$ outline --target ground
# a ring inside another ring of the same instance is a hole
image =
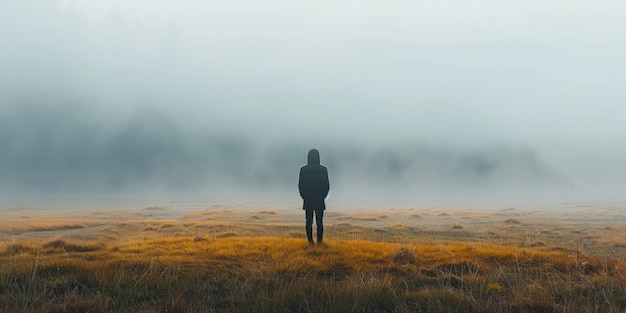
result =
[[[401,243],[412,243],[455,240],[533,247],[545,246],[588,255],[600,255],[626,259],[626,207],[612,207],[576,204],[563,204],[558,206],[479,208],[445,207],[374,207],[351,205],[327,210],[325,216],[326,240],[362,240]],[[54,209],[4,208],[0,222],[0,242],[12,242],[29,239],[54,239],[120,242],[178,236],[274,236],[304,238],[304,212],[295,206],[256,204],[225,205],[213,204],[202,208],[200,204],[188,205],[170,203],[132,208],[90,208]]]
[[[388,206],[330,205],[325,215],[325,246],[308,247],[304,233],[304,212],[295,205],[173,203],[114,207],[79,206],[47,208],[3,207],[0,212],[0,312],[366,312],[626,312],[626,208],[577,204],[488,208],[433,206]]]

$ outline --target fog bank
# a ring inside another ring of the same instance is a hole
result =
[[[176,6],[158,1],[149,7],[136,1],[5,1],[0,6],[2,50],[0,54],[0,194],[78,194],[197,193],[209,198],[261,199],[268,194],[287,201],[297,200],[296,186],[298,170],[305,163],[307,149],[318,148],[331,175],[332,199],[350,201],[471,202],[593,201],[623,203],[626,169],[624,91],[626,64],[625,23],[618,14],[624,5],[617,1],[547,4],[536,1],[506,5],[488,1],[458,9],[425,1],[388,3],[323,1],[314,7],[286,2],[210,4],[193,0]]]

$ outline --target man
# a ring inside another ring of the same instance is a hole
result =
[[[313,245],[313,237],[312,230],[313,218],[315,215],[317,230],[317,244],[321,246],[323,238],[323,216],[325,208],[325,203],[324,201],[328,194],[329,190],[329,181],[327,168],[321,165],[319,152],[315,149],[311,149],[308,153],[308,164],[300,169],[299,181],[298,186],[300,195],[303,200],[303,208],[306,213],[306,231],[309,245]]]

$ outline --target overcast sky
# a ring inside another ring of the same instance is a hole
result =
[[[327,156],[339,187],[351,185],[354,178],[375,190],[380,183],[395,190],[398,183],[453,193],[466,193],[474,178],[487,189],[505,185],[518,190],[520,185],[551,183],[574,190],[582,199],[619,201],[626,184],[626,18],[626,2],[617,0],[575,1],[420,1],[267,1],[63,0],[8,0],[0,4],[0,103],[1,185],[5,190],[54,191],[131,189],[158,188],[215,188],[219,179],[238,186],[241,181],[267,187],[263,180],[277,182],[275,189],[287,189],[310,147],[321,147],[322,164]]]

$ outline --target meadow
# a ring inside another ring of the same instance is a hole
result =
[[[302,211],[295,208],[246,205],[220,205],[181,210],[174,205],[119,209],[41,210],[22,208],[3,209],[0,224],[0,312],[521,312],[626,312],[626,208],[566,204],[549,208],[534,207],[485,209],[440,207],[408,208],[359,208],[328,210],[326,217],[326,244],[309,247],[304,237]]]

